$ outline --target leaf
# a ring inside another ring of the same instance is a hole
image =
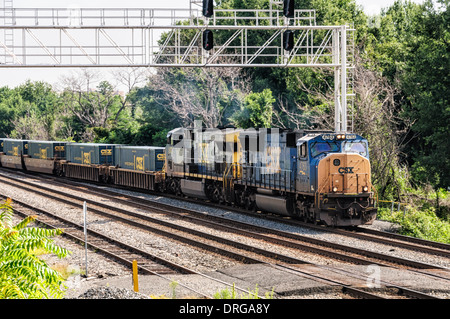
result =
[[[0,299],[39,298],[61,298],[63,294],[61,289],[63,286],[63,281],[61,275],[56,271],[47,266],[45,261],[35,255],[35,251],[42,248],[49,253],[53,253],[62,258],[71,253],[68,250],[58,246],[53,243],[52,238],[62,233],[61,229],[51,229],[28,227],[29,223],[35,220],[37,216],[30,216],[24,219],[13,227],[10,221],[13,211],[9,200],[4,204],[0,205]]]

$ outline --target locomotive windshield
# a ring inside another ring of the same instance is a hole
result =
[[[332,141],[326,142],[316,142],[311,144],[311,153],[312,157],[315,157],[323,153],[334,152],[340,151],[339,150],[339,146],[336,142]]]
[[[365,156],[367,155],[367,151],[366,144],[362,142],[356,141],[347,141],[343,143],[343,147],[342,148],[343,152],[350,153],[355,153]]]

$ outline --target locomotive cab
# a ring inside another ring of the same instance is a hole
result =
[[[296,181],[297,191],[305,196],[309,195],[310,201],[306,211],[310,219],[321,220],[327,225],[348,226],[372,223],[376,216],[376,208],[374,208],[374,198],[372,190],[370,165],[367,140],[356,134],[344,134],[327,133],[323,134],[308,134],[297,141],[298,161],[298,172]],[[302,207],[304,215],[306,208]]]

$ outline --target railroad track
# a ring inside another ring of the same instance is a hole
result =
[[[377,264],[381,266],[402,266],[415,269],[444,269],[437,266],[351,247],[309,237],[285,232],[209,215],[199,212],[163,204],[144,202],[135,197],[127,197],[108,194],[103,190],[100,192],[81,186],[82,191],[97,195],[112,201],[119,202],[156,213],[170,215],[180,219],[188,220],[192,223],[248,237],[278,245],[320,255],[331,258],[362,265]],[[169,222],[117,208],[113,208],[118,214],[113,215],[103,210],[111,210],[111,206],[94,201],[86,200],[90,205],[90,210],[111,218],[116,218],[136,226],[143,227],[138,220],[145,220],[156,226],[146,225],[146,229],[164,236],[175,238],[180,241],[227,256],[244,263],[257,263],[264,262],[257,258],[250,257],[244,253],[235,253],[226,246],[238,248],[240,251],[251,252],[271,258],[268,262],[307,263],[302,260],[267,251],[215,236],[197,231]],[[14,182],[2,181],[14,186],[18,183],[34,188],[34,192],[72,205],[72,200],[78,201],[77,207],[81,207],[83,200],[76,196],[63,191],[56,190],[18,179],[10,178]],[[205,244],[203,239],[208,239],[218,243],[226,245],[221,248],[216,245]],[[190,240],[188,236],[196,236],[195,240]],[[64,197],[69,199],[63,200]]]
[[[138,260],[140,271],[146,274],[157,275],[157,276],[175,274],[199,274],[182,266],[177,265],[149,254],[135,247],[130,246],[125,243],[115,240],[98,232],[88,229],[89,240],[88,245],[91,248],[106,255],[123,264],[131,266],[133,260]],[[37,214],[36,222],[48,228],[56,228],[64,230],[63,236],[67,237],[78,242],[84,243],[83,227],[79,225],[54,214],[16,200],[15,205],[14,212],[20,216],[25,217]],[[350,295],[357,298],[374,299],[383,299],[375,294],[351,287],[343,285],[341,289],[342,293]],[[201,295],[198,291],[191,290]],[[329,284],[336,284],[330,281]],[[0,195],[2,199],[6,198]],[[325,280],[323,277],[319,279]]]
[[[87,232],[89,239],[87,244],[90,248],[111,258],[116,262],[131,267],[135,259],[138,263],[138,269],[142,274],[153,275],[164,278],[171,283],[172,279],[166,276],[177,274],[194,274],[231,286],[233,285],[190,269],[154,255],[140,249],[101,233],[87,228]],[[54,228],[63,229],[63,236],[68,238],[77,242],[85,243],[84,226],[80,225],[48,211],[34,207],[18,200],[14,200],[14,206],[13,211],[18,215],[23,217],[32,216],[36,216],[36,223],[43,225],[48,228]],[[181,283],[177,283],[181,286],[205,298],[211,297],[199,291]],[[234,285],[235,289],[239,290],[243,292],[248,292],[244,289]],[[7,199],[2,195],[0,195],[0,199]]]
[[[172,274],[196,274],[197,272],[176,264],[169,261],[148,253],[138,248],[129,245],[124,242],[117,240],[93,230],[87,229],[89,237],[88,246],[109,256],[117,260],[126,265],[131,266],[134,259],[138,262],[138,267],[141,272],[146,274],[155,275],[161,274],[165,275]],[[36,222],[44,225],[49,228],[55,228],[63,229],[65,236],[77,241],[84,243],[84,231],[83,226],[68,220],[62,217],[42,209],[37,208],[18,200],[14,200],[14,212],[19,215],[25,217],[37,214]],[[0,196],[4,199],[6,197]]]
[[[237,241],[232,241],[208,234],[190,230],[173,223],[169,223],[126,211],[119,212],[127,217],[120,217],[122,222],[126,222],[135,226],[143,227],[141,222],[135,219],[145,220],[159,225],[156,227],[144,226],[147,230],[155,231],[168,237],[175,237],[182,241],[235,259],[241,262],[254,263],[282,263],[295,265],[302,264],[310,264],[303,260],[265,250],[252,246],[245,245]],[[366,260],[356,257],[349,256],[347,247],[345,254],[341,253],[326,251],[318,247],[304,244],[305,238],[290,234],[290,239],[286,240],[287,234],[280,235],[280,232],[247,224],[227,221],[232,225],[224,225],[224,219],[209,216],[207,221],[203,214],[182,209],[178,212],[168,211],[166,206],[158,203],[159,208],[150,207],[148,201],[145,206],[141,201],[132,205],[138,205],[142,209],[156,211],[160,214],[176,214],[177,218],[188,219],[193,222],[229,232],[254,238],[260,240],[269,241],[274,244],[326,255],[331,255],[335,258],[361,264],[374,264],[373,260]],[[82,200],[65,192],[55,190],[28,182],[16,179],[12,182],[2,178],[1,182],[16,186],[20,184],[33,188],[33,192],[73,205],[72,201],[77,199],[80,208]],[[113,215],[105,210],[112,210],[111,206],[90,201],[90,211],[113,218],[119,218],[117,214],[121,209],[116,208],[112,209],[117,212]],[[415,262],[406,261],[409,267],[418,268],[439,268]],[[122,194],[120,201],[129,204],[138,200],[130,197],[124,198]],[[102,197],[111,196],[110,200],[118,201],[117,195],[105,194],[102,189]],[[189,238],[185,235],[175,234],[176,231],[198,237],[195,239]],[[353,289],[344,283],[340,283],[349,291]],[[206,244],[205,239],[214,242],[214,244]],[[80,190],[85,191],[88,190],[84,185]],[[62,196],[72,198],[63,200]],[[162,231],[161,227],[170,227]],[[233,252],[237,248],[241,253]],[[132,214],[134,221],[128,217]],[[336,246],[332,249],[342,249]],[[218,245],[224,245],[221,249]],[[314,243],[319,246],[323,244]],[[271,232],[270,236],[266,235]]]
[[[138,261],[138,271],[143,274],[154,275],[165,279],[171,281],[167,276],[177,274],[200,274],[195,271],[148,253],[136,247],[131,246],[121,241],[117,240],[93,230],[87,229],[87,234],[89,238],[87,245],[92,249],[103,254],[124,265],[131,267],[134,261]],[[20,201],[15,200],[13,211],[18,215],[23,217],[32,216],[36,216],[35,222],[45,226],[46,228],[63,229],[63,236],[77,242],[85,243],[84,228],[80,225],[49,212],[32,206]],[[211,298],[198,291],[182,284],[182,286],[206,298]],[[0,196],[3,200],[7,198]]]
[[[242,229],[255,229],[254,233],[247,230],[246,235],[252,237],[271,241],[285,246],[289,246],[307,251],[312,251],[334,258],[362,264],[373,263],[373,260],[359,260],[351,257],[348,253],[353,253],[391,262],[397,264],[402,264],[409,267],[427,269],[440,269],[440,267],[422,263],[365,251],[357,249],[353,249],[350,247],[312,239],[308,237],[279,232],[267,228],[257,227],[252,225],[225,220],[232,225],[237,225]],[[178,217],[190,219],[199,224],[206,223],[217,228],[223,228],[224,219],[205,215],[197,212],[184,209],[177,208],[177,213],[166,210],[167,208],[174,209],[174,207],[156,202],[160,210],[158,211],[165,214],[169,213],[173,215],[177,214]],[[143,200],[133,197],[128,197],[125,200],[121,194],[121,201],[125,201],[128,205],[133,200],[133,206],[146,209],[154,209],[155,202],[150,208],[146,200],[147,205],[143,205],[135,202]],[[270,233],[274,236],[280,237],[286,237],[298,241],[305,241],[317,247],[306,246],[292,241],[288,242],[282,239],[278,239],[274,237],[270,238],[262,235],[258,235],[258,233]],[[344,255],[328,251],[324,251],[316,246],[326,246],[346,252]],[[201,219],[195,218],[199,217],[217,220],[220,224],[209,223]],[[100,195],[113,200],[118,200],[112,195],[105,195],[103,189]],[[237,233],[242,233],[243,230],[233,229]],[[446,251],[438,251],[445,255]],[[81,188],[85,191],[87,188],[84,186]],[[191,217],[193,213],[196,217]],[[229,230],[231,228],[227,226]]]
[[[410,250],[443,256],[450,259],[450,244],[441,243],[402,235],[378,230],[359,227],[352,230],[337,228],[325,227],[321,225],[316,225],[289,218],[280,218],[280,216],[275,216],[271,214],[265,214],[257,213],[246,210],[240,208],[227,206],[203,200],[202,205],[225,210],[230,210],[238,213],[269,220],[294,226],[298,226],[318,231],[338,234],[349,237],[390,245],[394,247],[410,249]],[[49,179],[56,183],[69,185],[79,187],[83,189],[102,194],[111,198],[120,198],[129,202],[134,201],[145,204],[152,203],[152,206],[167,209],[173,206],[150,200],[124,194],[108,189],[103,185],[98,186],[92,185],[95,182],[89,183],[81,183],[70,179],[56,178],[45,175],[37,174],[40,178]],[[177,196],[169,194],[164,194],[164,196],[173,199],[188,202],[199,205],[197,200],[189,198],[181,198]],[[130,189],[110,184],[109,188],[123,189],[128,190]],[[158,196],[162,194],[150,191],[146,193]],[[145,192],[145,190],[136,190],[136,192]],[[191,212],[193,210],[184,210]]]
[[[321,281],[333,286],[337,285],[343,294],[346,294],[357,298],[366,299],[441,299],[434,296],[418,291],[392,284],[388,282],[379,282],[385,287],[382,289],[374,289],[360,288],[361,285],[357,282],[367,282],[368,278],[366,276],[343,270],[329,269],[332,272],[339,272],[343,276],[354,279],[353,285],[349,285],[347,280],[341,280],[338,278],[325,277],[319,274],[313,269],[300,269],[284,265],[276,265],[275,268],[280,268],[286,271],[296,273],[300,273],[305,277]],[[321,266],[321,270],[325,270],[329,267]]]

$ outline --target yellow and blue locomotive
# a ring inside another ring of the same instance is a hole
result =
[[[340,226],[354,226],[372,223],[376,216],[374,196],[372,190],[370,166],[367,140],[356,134],[338,134],[330,132],[322,132],[273,129],[190,129],[180,128],[169,132],[166,150],[166,189],[175,193],[231,204],[249,209],[256,209],[287,216],[297,217],[310,222],[322,222],[327,225]]]

